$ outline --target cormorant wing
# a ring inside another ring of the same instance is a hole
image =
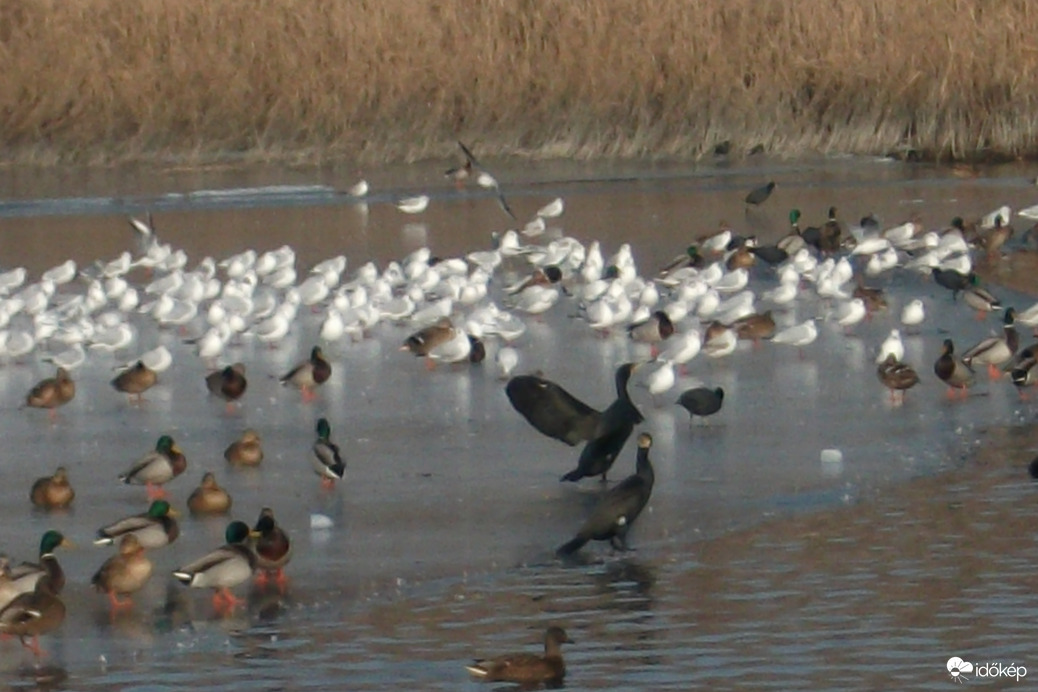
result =
[[[601,413],[587,405],[553,382],[533,375],[522,375],[511,378],[506,386],[506,394],[514,408],[528,420],[531,425],[544,434],[572,446],[592,438],[598,425]]]

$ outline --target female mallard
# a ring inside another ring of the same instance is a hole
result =
[[[232,594],[230,589],[248,580],[251,576],[256,565],[256,554],[245,544],[250,536],[249,528],[244,522],[234,521],[229,524],[225,533],[226,544],[173,572],[174,577],[186,585],[196,588],[212,588],[216,589],[213,599],[214,608],[218,611],[231,610],[234,606],[243,602]]]
[[[291,384],[301,390],[304,402],[312,401],[316,397],[314,389],[328,380],[332,371],[331,365],[324,357],[320,346],[313,346],[309,359],[299,364],[279,379],[283,385]]]
[[[973,372],[970,367],[954,356],[954,347],[952,339],[945,339],[943,343],[942,354],[934,364],[934,371],[938,378],[945,382],[949,387],[948,394],[949,398],[954,398],[956,390],[961,390],[963,399],[968,396],[967,388],[973,383]]]
[[[56,419],[56,409],[72,400],[75,395],[75,384],[66,369],[58,366],[55,377],[45,379],[36,384],[28,393],[26,399],[26,405],[31,407],[48,409],[51,420]]]
[[[900,362],[894,353],[888,353],[884,361],[877,366],[877,375],[879,379],[890,391],[891,402],[895,401],[898,394],[902,402],[904,398],[904,392],[919,382],[918,375],[911,366]]]
[[[107,594],[113,611],[133,605],[130,595],[142,589],[149,579],[153,570],[153,565],[136,535],[131,533],[123,536],[120,541],[118,553],[106,560],[92,578],[91,583],[97,590]],[[126,596],[126,600],[120,600],[119,596]]]
[[[738,319],[729,326],[735,331],[738,339],[754,341],[754,345],[758,345],[762,339],[770,339],[776,331],[776,325],[771,310],[762,313],[754,313]]]
[[[67,472],[63,466],[59,466],[52,476],[39,478],[33,483],[30,493],[30,500],[34,506],[48,510],[68,507],[75,498],[75,492],[68,479]]]
[[[224,457],[228,463],[238,466],[256,466],[263,461],[263,453],[260,436],[255,430],[247,429],[242,434],[239,439],[231,443],[224,452]]]
[[[149,499],[155,499],[165,497],[165,493],[161,486],[186,471],[187,462],[185,457],[180,449],[169,435],[163,435],[158,440],[154,451],[150,452],[140,459],[126,472],[118,477],[120,481],[129,484],[145,485]]]
[[[990,379],[999,379],[1002,374],[1000,368],[1011,360],[1019,347],[1019,337],[1014,325],[1015,311],[1011,306],[1005,310],[1003,322],[1003,335],[999,337],[992,336],[981,341],[963,353],[962,360],[966,365],[972,368],[974,364],[987,364]]]
[[[236,363],[209,374],[206,378],[206,385],[209,392],[227,402],[227,412],[233,411],[233,403],[240,399],[246,390],[247,386],[247,381],[245,377],[245,366],[241,363]]]
[[[329,489],[334,486],[334,481],[344,478],[346,466],[340,455],[339,447],[329,439],[331,431],[329,422],[324,418],[320,418],[317,423],[316,430],[318,437],[313,446],[313,455],[311,459],[314,470],[321,479],[322,486]]]
[[[628,326],[627,331],[629,338],[633,341],[655,345],[667,339],[674,333],[675,329],[673,324],[666,312],[659,310],[654,312],[646,319]]]
[[[524,686],[531,685],[556,684],[562,681],[566,672],[561,650],[561,644],[571,642],[564,630],[556,625],[547,629],[544,639],[544,656],[539,656],[527,653],[519,653],[499,656],[491,659],[480,659],[465,668],[473,675],[479,677],[488,682],[504,681],[518,683]]]
[[[429,356],[430,352],[434,349],[450,340],[456,334],[451,320],[447,317],[443,317],[435,323],[424,328],[410,335],[399,349],[403,351],[408,351],[417,357]]]
[[[138,360],[134,365],[123,371],[110,382],[117,391],[123,392],[140,401],[143,399],[143,393],[156,384],[158,380],[157,373],[145,365],[142,361]]]
[[[24,593],[18,596],[0,610],[0,633],[19,637],[23,646],[31,650],[38,660],[43,654],[38,641],[39,636],[52,631],[62,624],[66,611],[49,577],[44,576],[37,581],[32,591]],[[32,643],[27,645],[26,640],[28,636],[32,636]]]
[[[169,503],[164,500],[154,500],[145,513],[126,517],[98,530],[94,545],[110,545],[124,535],[133,534],[144,548],[150,549],[159,548],[175,541],[179,534],[179,527]]]
[[[199,515],[214,515],[227,513],[231,506],[232,500],[229,494],[217,484],[214,474],[206,471],[199,486],[192,492],[187,501],[187,505],[192,514]]]
[[[39,563],[24,562],[10,569],[10,578],[21,593],[32,592],[40,578],[46,576],[50,581],[51,586],[55,593],[60,593],[65,583],[65,575],[53,552],[59,547],[72,547],[71,543],[59,532],[54,530],[49,530],[42,535],[39,551]]]
[[[278,526],[271,508],[263,508],[253,529],[253,534],[252,548],[256,556],[256,568],[259,572],[257,581],[261,586],[265,584],[269,572],[275,572],[275,582],[282,591],[287,581],[282,568],[291,560],[291,544],[286,532]]]

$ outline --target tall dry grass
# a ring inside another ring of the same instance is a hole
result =
[[[0,3],[0,159],[50,161],[170,157],[201,160],[226,156],[316,159],[412,159],[453,150],[455,137],[478,141],[481,152],[561,156],[698,156],[727,139],[742,153],[757,144],[777,154],[825,151],[872,153],[908,148],[943,156],[1038,154],[1038,8],[1029,0],[294,0],[25,0]]]

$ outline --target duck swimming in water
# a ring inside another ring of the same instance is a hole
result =
[[[545,633],[543,656],[526,653],[508,654],[489,659],[480,659],[465,667],[471,674],[488,682],[508,682],[517,683],[522,686],[543,685],[556,685],[562,681],[566,672],[561,650],[561,644],[571,642],[563,628],[552,626]]]

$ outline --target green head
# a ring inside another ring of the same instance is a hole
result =
[[[55,530],[48,530],[42,537],[40,545],[40,556],[51,554],[59,547],[69,547],[71,545],[61,533]]]
[[[687,256],[692,259],[696,259],[699,255],[698,246],[696,245],[689,245],[686,250]]]
[[[964,229],[964,221],[962,217],[956,216],[951,221],[951,226],[961,231],[965,230]]]
[[[799,209],[792,209],[789,214],[789,220],[791,225],[797,225],[801,217],[801,213]]]
[[[167,455],[172,451],[174,444],[172,437],[168,435],[163,435],[158,440],[156,446],[156,451]]]
[[[227,527],[225,533],[225,539],[228,544],[235,544],[244,542],[250,536],[250,529],[243,521],[232,521]]]
[[[331,431],[330,424],[326,418],[320,418],[317,423],[316,427],[316,431],[319,438],[326,441],[329,439]]]
[[[615,265],[610,265],[604,269],[602,276],[603,279],[616,279],[620,277],[619,268]]]
[[[1011,307],[1007,307],[1005,311],[1003,321],[1004,325],[1009,326],[1013,325],[1015,321],[1015,315],[1016,317],[1015,309]]]
[[[168,502],[164,500],[155,500],[149,507],[147,514],[148,517],[157,519],[166,516],[170,513],[171,508]]]

